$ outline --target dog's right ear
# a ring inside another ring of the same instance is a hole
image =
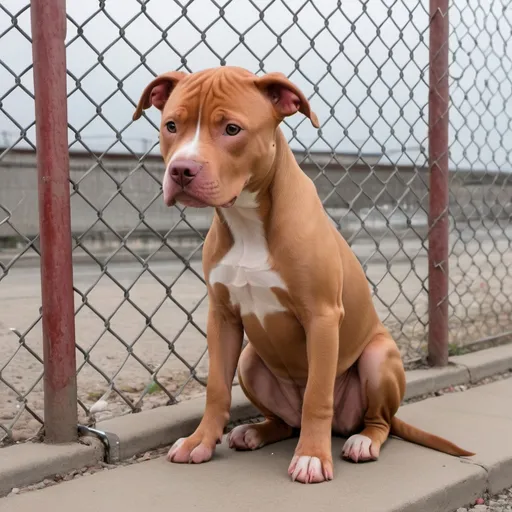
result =
[[[147,109],[152,106],[154,106],[161,111],[164,107],[172,91],[175,87],[177,83],[187,75],[186,73],[179,71],[165,73],[160,75],[150,82],[144,90],[140,98],[135,112],[132,117],[134,121],[141,117],[143,110]]]
[[[309,103],[307,99],[300,89],[289,80],[284,74],[277,72],[272,72],[257,78],[253,81],[257,87],[263,91],[272,104],[279,120],[281,121],[286,117],[294,114],[300,112],[310,119],[311,123],[315,128],[319,128],[320,124],[316,114],[312,111]]]

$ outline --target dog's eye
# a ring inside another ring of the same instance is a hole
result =
[[[176,125],[174,121],[170,121],[166,123],[166,129],[171,133],[176,133]]]
[[[228,124],[226,127],[226,134],[229,136],[234,136],[238,134],[241,130],[241,127],[237,126],[239,125],[232,124]]]

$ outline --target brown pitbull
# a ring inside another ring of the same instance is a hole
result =
[[[215,208],[214,219],[204,244],[203,266],[209,297],[207,332],[209,367],[205,413],[197,429],[190,437],[178,440],[167,455],[171,462],[207,462],[212,456],[230,416],[231,388],[237,365],[240,385],[248,398],[266,417],[262,423],[238,426],[229,435],[230,447],[249,451],[291,437],[295,428],[300,428],[300,436],[288,473],[299,482],[320,482],[333,479],[331,432],[347,437],[342,456],[355,462],[377,460],[381,446],[391,433],[412,442],[456,456],[474,455],[450,442],[409,425],[395,417],[405,391],[405,373],[397,345],[377,316],[363,269],[346,241],[329,221],[312,181],[301,171],[278,124],[286,117],[301,111],[316,128],[320,125],[304,94],[281,73],[272,73],[259,77],[238,67],[222,67],[189,74],[171,71],[156,78],[144,90],[133,118],[137,119],[152,105],[161,110],[160,147],[166,166],[162,187],[165,204]],[[250,342],[241,354],[244,330]]]

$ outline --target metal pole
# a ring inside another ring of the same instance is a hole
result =
[[[448,209],[449,205],[449,179],[448,175],[449,163],[448,137],[449,123],[449,31],[448,10],[449,0],[430,0],[430,45],[429,80],[429,157],[430,179],[429,212],[429,314],[428,360],[432,366],[445,366],[448,362],[448,319],[449,265],[448,257],[449,233]]]
[[[66,57],[65,46],[66,24],[66,0],[31,0],[32,49],[33,53],[36,127],[41,261],[42,315],[44,367],[44,403],[45,441],[49,443],[60,443],[71,442],[77,439],[77,397],[73,282],[70,209],[69,164],[67,128]]]

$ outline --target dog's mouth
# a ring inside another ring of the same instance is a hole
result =
[[[201,208],[205,208],[209,206],[207,203],[197,198],[190,195],[184,193],[180,193],[173,199],[172,203],[167,206],[172,206],[177,203],[178,203],[184,206],[190,207]]]
[[[199,208],[213,207],[216,208],[231,208],[235,203],[239,196],[239,191],[237,187],[228,191],[226,190],[222,192],[237,193],[225,202],[225,198],[219,198],[219,186],[205,178],[197,177],[191,182],[179,185],[170,175],[167,170],[162,185],[164,202],[168,207],[172,207],[178,203],[184,206]]]
[[[229,201],[229,202],[222,205],[221,204],[221,208],[231,208],[235,203],[238,197],[239,196],[236,196]]]
[[[178,203],[184,206],[190,207],[201,208],[211,207],[230,208],[234,205],[238,197],[238,196],[233,197],[230,201],[220,205],[215,205],[186,193],[182,192],[173,197],[171,201],[166,202],[167,206],[173,206]]]

